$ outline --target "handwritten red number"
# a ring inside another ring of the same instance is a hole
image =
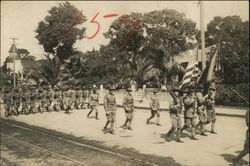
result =
[[[91,21],[90,23],[96,23],[98,26],[97,30],[95,34],[91,36],[87,36],[85,31],[85,37],[86,35],[87,39],[92,39],[98,34],[100,30],[100,26],[99,22],[95,21],[95,19],[99,14],[99,12],[98,12]]]
[[[132,21],[128,20],[129,19],[125,17],[125,18],[122,19],[124,20],[120,20],[122,21],[118,23],[122,23],[126,21],[127,21],[127,20],[135,24],[134,25],[134,26],[130,31],[128,35],[124,41],[119,48],[119,52],[120,51],[125,47],[132,35],[135,31],[136,27],[137,29],[138,27],[141,22],[140,20]]]

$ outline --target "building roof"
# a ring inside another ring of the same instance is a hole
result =
[[[198,62],[201,62],[201,49],[197,50],[198,49],[192,49],[194,50],[189,50],[181,53],[177,56],[174,57],[174,61],[180,64],[180,63],[189,62],[193,62],[197,61],[198,58]],[[210,52],[211,52],[213,48],[214,50],[216,47],[216,45],[211,45],[213,46],[210,46],[206,48],[205,47],[206,61],[210,61],[211,57]],[[197,53],[198,50],[198,55]]]
[[[10,47],[9,53],[17,52],[18,50],[15,44],[12,44],[11,49]]]

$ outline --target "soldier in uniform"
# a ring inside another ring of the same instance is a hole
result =
[[[129,88],[127,91],[129,93],[124,97],[123,102],[123,107],[125,111],[126,119],[125,123],[121,126],[123,129],[127,129],[132,130],[132,122],[134,114],[134,100],[132,94],[132,89]],[[129,124],[127,127],[127,123],[129,123]]]
[[[82,98],[82,92],[80,88],[81,87],[77,87],[76,89],[75,98],[75,108],[79,110],[80,108],[81,110]]]
[[[12,95],[10,89],[6,88],[5,91],[3,101],[4,102],[5,114],[6,116],[10,116],[11,114],[11,105],[13,104],[13,100]]]
[[[44,98],[43,93],[43,88],[39,88],[38,91],[38,112],[42,113],[43,105],[44,104],[43,101]]]
[[[65,113],[69,114],[71,109],[73,99],[72,101],[73,98],[72,95],[73,94],[70,88],[71,87],[66,87],[64,94],[64,102],[65,108],[64,106],[65,110]]]
[[[181,119],[182,111],[182,103],[181,103],[179,91],[177,87],[173,87],[170,91],[170,94],[173,99],[173,103],[169,106],[170,118],[171,118],[172,126],[171,128],[168,132],[166,136],[168,142],[169,141],[170,143],[171,139],[171,135],[177,128],[177,142],[183,143],[183,141],[181,139],[181,133],[182,123]]]
[[[160,104],[159,99],[157,95],[157,91],[158,93],[157,89],[154,89],[153,94],[153,96],[151,98],[150,105],[151,111],[151,115],[147,120],[147,124],[149,124],[149,121],[155,117],[155,115],[157,116],[156,119],[157,125],[160,126],[160,122],[159,124],[160,118],[160,112],[159,114],[160,108]]]
[[[98,115],[98,109],[99,101],[99,97],[97,93],[96,87],[93,87],[93,91],[90,95],[89,100],[90,106],[90,110],[88,114],[87,113],[87,117],[89,117],[91,113],[95,110],[96,118],[98,120],[99,120]]]
[[[60,99],[61,95],[58,87],[55,86],[54,89],[54,101],[53,110],[58,111],[60,110]]]
[[[206,124],[212,123],[211,124],[211,133],[213,134],[217,134],[214,129],[216,120],[215,104],[214,92],[213,91],[209,91],[207,96],[205,98],[205,103],[207,116],[207,120]]]
[[[13,96],[12,94],[13,99],[14,109],[14,114],[17,115],[18,115],[18,110],[20,106],[20,95],[19,97],[20,94],[18,92],[18,88],[14,88],[13,91]]]
[[[32,113],[37,112],[38,112],[38,104],[39,106],[38,102],[38,98],[39,92],[38,94],[38,90],[34,85],[33,90],[30,96],[31,100],[31,103],[30,112],[34,112]]]
[[[208,136],[205,133],[205,125],[207,120],[205,110],[205,98],[203,97],[202,90],[201,90],[197,92],[196,93],[196,106],[197,114],[199,118],[199,121],[196,127],[198,129],[200,126],[201,135],[204,136]]]
[[[110,90],[109,91],[104,98],[104,107],[106,114],[107,120],[103,130],[105,134],[107,132],[107,128],[109,124],[110,122],[111,124],[110,133],[113,134],[115,134],[114,129],[114,125],[116,118],[116,113],[117,107],[115,95],[114,96],[113,90],[114,90],[116,89],[112,87],[108,89]]]
[[[184,108],[185,110],[184,115],[184,119],[185,123],[182,129],[181,128],[181,132],[186,129],[189,128],[191,128],[191,139],[194,140],[198,140],[195,136],[196,123],[195,120],[195,99],[193,93],[194,91],[192,89],[188,89],[187,92],[187,97],[186,95],[183,99]]]
[[[46,93],[47,105],[47,111],[50,112],[53,110],[54,100],[54,92],[52,88],[50,87],[52,86],[48,86],[47,95]]]

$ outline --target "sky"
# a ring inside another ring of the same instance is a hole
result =
[[[82,25],[87,28],[86,32],[88,36],[90,36],[95,33],[97,28],[96,24],[91,24],[90,21],[99,11],[99,15],[95,18],[100,24],[100,32],[92,39],[83,39],[75,43],[74,47],[84,52],[88,50],[99,49],[101,44],[107,44],[108,40],[104,38],[102,34],[108,31],[109,25],[118,17],[103,18],[104,15],[111,14],[116,14],[120,15],[127,14],[134,12],[144,13],[156,10],[169,9],[173,9],[185,14],[187,18],[189,18],[194,21],[199,29],[200,16],[199,14],[200,10],[197,1],[71,1],[69,2],[78,8],[78,9],[83,11],[83,15],[87,16],[87,21]],[[1,66],[8,54],[9,49],[13,41],[9,38],[15,37],[19,39],[16,42],[18,48],[23,48],[28,49],[30,53],[38,59],[44,58],[45,53],[42,46],[38,44],[38,40],[34,37],[36,36],[35,30],[37,27],[39,22],[43,20],[48,15],[48,11],[54,6],[58,6],[60,2],[58,1],[1,1]],[[249,6],[248,1],[205,1],[204,4],[205,26],[216,16],[226,17],[225,16],[237,15],[241,17],[243,21],[249,20]]]

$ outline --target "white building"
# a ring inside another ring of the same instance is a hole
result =
[[[14,61],[15,63],[15,73],[22,75],[23,71],[23,66],[22,64],[20,55],[17,53],[17,49],[15,45],[16,44],[12,44],[12,45],[9,51],[9,55],[6,59],[6,67],[8,71],[9,69],[10,74],[14,73]]]

